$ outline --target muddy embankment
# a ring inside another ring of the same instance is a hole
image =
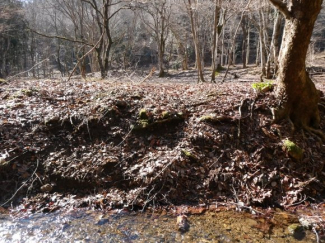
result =
[[[107,208],[121,207],[140,208],[150,206],[184,204],[207,205],[217,202],[232,202],[245,206],[271,206],[286,207],[298,204],[319,202],[324,198],[324,179],[325,147],[317,136],[302,132],[292,132],[290,123],[273,124],[270,108],[276,102],[271,92],[256,92],[247,80],[235,80],[221,84],[201,84],[189,83],[178,77],[160,81],[152,80],[142,83],[125,80],[88,81],[74,80],[67,82],[60,80],[19,80],[2,83],[0,87],[0,199],[2,206],[9,206],[11,202],[20,202],[25,210],[37,211],[42,210],[50,211],[69,205],[78,207]],[[297,157],[286,144],[289,140],[302,150]],[[320,106],[322,121],[321,128],[325,127],[325,110]],[[318,81],[316,86],[325,92],[324,82]]]

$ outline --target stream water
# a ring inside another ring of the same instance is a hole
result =
[[[255,216],[249,213],[240,213],[231,211],[207,213],[200,215],[188,216],[189,230],[184,233],[179,232],[176,227],[176,216],[169,215],[165,213],[158,214],[146,213],[115,213],[110,215],[102,212],[79,210],[74,210],[69,212],[56,212],[48,214],[35,214],[22,218],[16,218],[5,215],[0,215],[0,243],[10,242],[25,243],[44,242],[161,242],[254,242],[274,242],[278,243],[285,242],[317,242],[316,236],[312,231],[301,228],[297,229],[294,233],[290,232],[290,226],[298,222],[296,216],[281,212],[275,214],[271,221],[264,218]]]

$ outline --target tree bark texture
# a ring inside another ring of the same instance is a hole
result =
[[[222,27],[223,26],[219,24],[220,14],[221,7],[220,6],[220,1],[216,0],[215,2],[214,21],[213,37],[212,48],[212,52],[211,50],[212,56],[212,68],[211,81],[214,82],[215,82],[216,71],[217,67],[216,60],[217,62],[218,48],[217,50],[218,44],[218,39]]]
[[[250,34],[251,34],[250,31],[250,26],[248,26],[247,33],[247,39],[246,44],[247,42],[246,47],[246,64],[249,64],[250,60],[250,43],[251,45]]]
[[[277,0],[270,0],[284,15],[286,20],[284,30],[281,49],[279,56],[279,67],[277,81],[278,86],[276,94],[280,104],[275,113],[275,117],[276,121],[285,118],[290,118],[296,127],[303,128],[318,127],[320,119],[318,107],[318,103],[320,98],[319,92],[310,78],[306,70],[305,61],[310,40],[315,22],[321,8],[323,0],[299,0],[292,0],[287,3]]]
[[[241,25],[243,35],[242,42],[242,60],[243,68],[246,68],[247,66],[247,54],[246,52],[248,48],[247,47],[247,36],[249,35],[248,28],[248,17],[245,15],[243,18]]]
[[[205,82],[203,71],[202,62],[201,58],[202,59],[200,51],[200,45],[197,34],[197,18],[195,18],[192,5],[191,0],[188,0],[188,9],[190,17],[192,34],[193,35],[193,39],[195,50],[196,61],[198,76],[198,82]]]
[[[165,1],[162,5],[162,7],[159,12],[160,12],[160,21],[161,25],[160,27],[161,29],[159,34],[159,29],[157,34],[158,42],[158,55],[159,73],[158,77],[163,77],[165,76],[164,63],[164,59],[166,42],[166,38],[168,34],[169,30],[168,30],[165,22],[166,20],[166,11],[165,6],[166,2]],[[156,26],[159,28],[159,25]]]
[[[266,75],[266,40],[265,36],[266,32],[266,29],[264,21],[264,14],[260,9],[259,14],[259,19],[260,23],[259,30],[260,51],[260,63],[263,77],[264,76]]]
[[[281,30],[282,14],[277,10],[275,10],[274,17],[274,22],[273,31],[270,49],[266,66],[267,67],[266,72],[266,78],[270,79],[271,77],[275,75],[278,69],[278,57],[280,46],[279,37],[282,33]],[[272,72],[272,68],[271,66],[273,62],[273,74]]]

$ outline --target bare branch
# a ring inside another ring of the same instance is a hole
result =
[[[290,13],[286,3],[285,3],[281,0],[269,0],[275,7],[279,9],[279,11],[283,13],[285,17],[289,17],[290,15]]]
[[[102,13],[98,8],[96,2],[93,2],[95,3],[88,1],[90,0],[80,0],[91,5],[92,9],[93,8],[103,19],[104,17]]]
[[[9,77],[7,77],[7,81],[9,81],[14,80],[12,79],[21,75],[29,72],[34,69],[34,68],[38,66],[44,62],[49,61],[49,59],[51,56],[55,56],[53,54],[48,57],[37,63],[29,69],[25,71],[19,73]]]
[[[108,19],[109,20],[115,16],[116,14],[122,10],[127,9],[131,9],[128,7],[122,7],[118,9],[109,16]]]
[[[94,45],[95,44],[88,43],[80,40],[72,39],[66,37],[54,35],[52,36],[53,35],[49,35],[42,33],[41,33],[33,29],[27,28],[34,33],[36,33],[38,35],[48,38],[55,38],[63,40],[72,42],[82,44],[84,45],[93,47]]]
[[[104,31],[101,36],[95,45],[86,53],[80,58],[78,60],[75,66],[69,76],[67,81],[69,81],[71,78],[73,74],[76,70],[81,61],[82,60],[88,55],[95,50],[95,49],[102,40],[103,39]]]

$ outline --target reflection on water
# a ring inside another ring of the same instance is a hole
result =
[[[184,233],[178,232],[175,226],[176,221],[176,217],[168,215],[164,213],[159,215],[146,213],[141,214],[119,213],[111,215],[100,212],[78,210],[67,213],[61,212],[57,212],[49,214],[35,214],[27,218],[19,219],[14,219],[4,216],[0,217],[0,242],[89,242],[205,242],[308,242],[316,242],[316,236],[310,231],[303,231],[303,238],[294,238],[294,234],[290,234],[287,227],[297,221],[296,217],[284,213],[280,213],[271,221],[256,217],[247,213],[225,212],[208,213],[204,215],[188,217],[190,227],[188,232]]]

